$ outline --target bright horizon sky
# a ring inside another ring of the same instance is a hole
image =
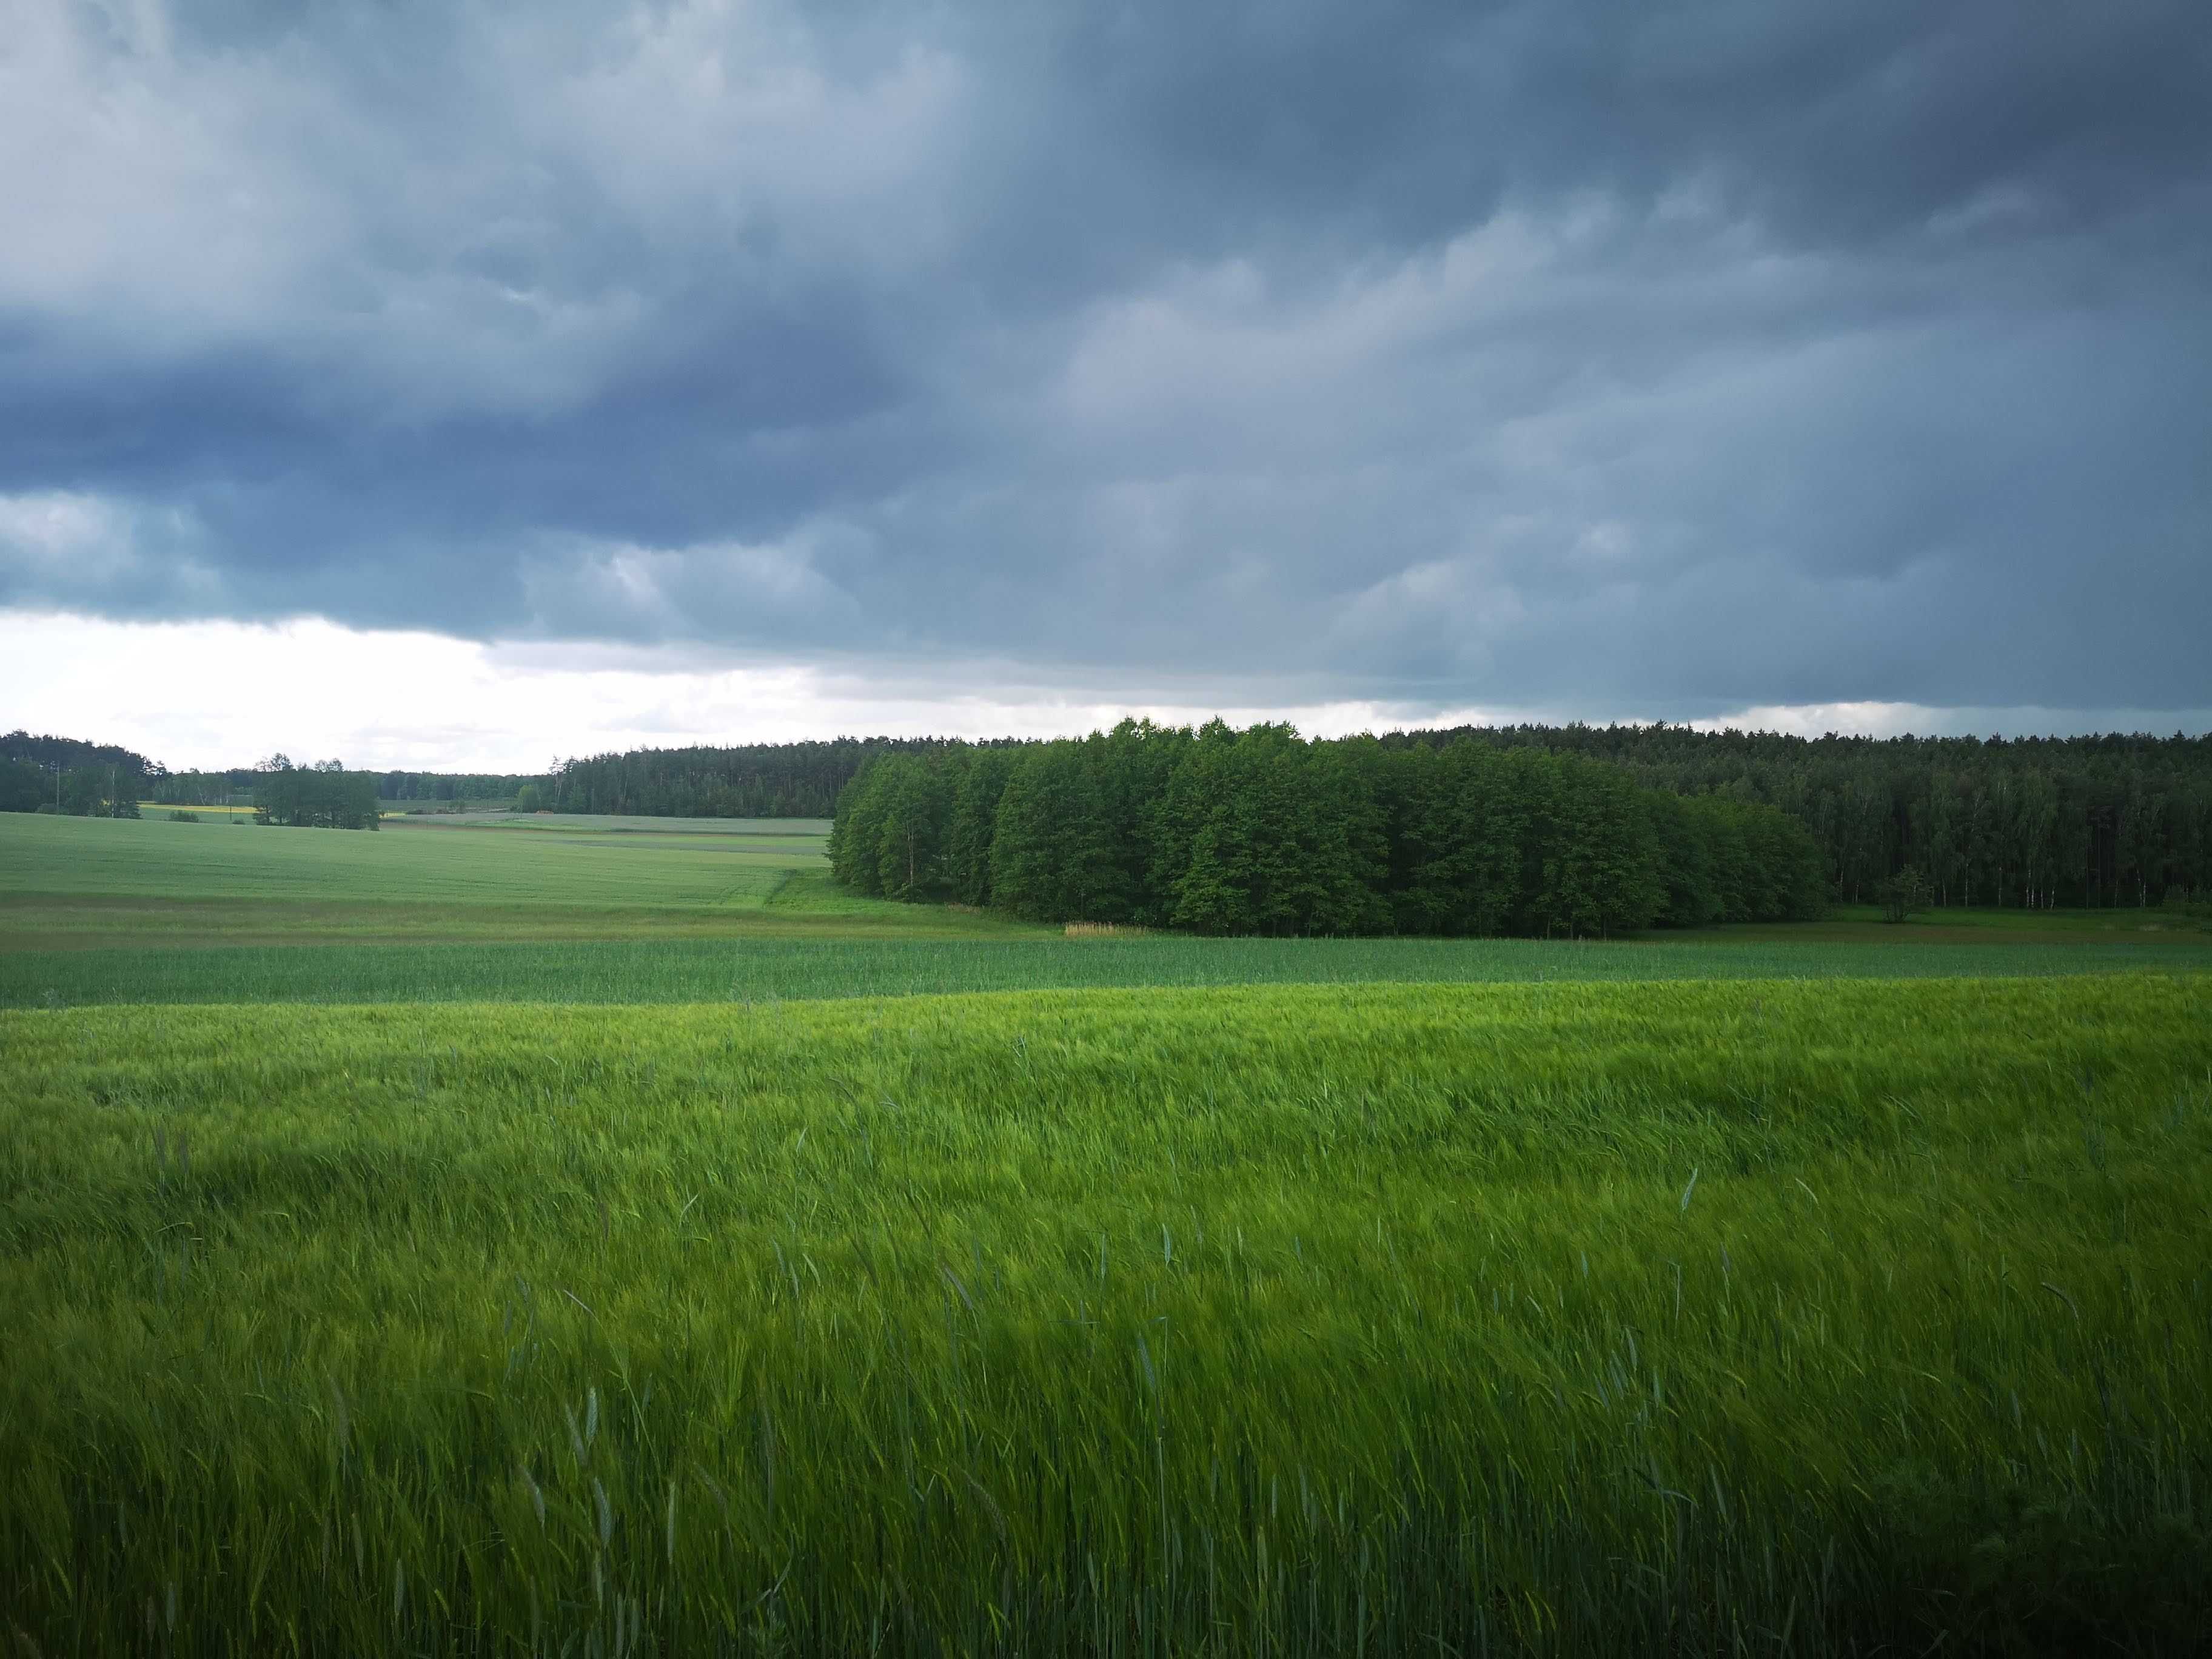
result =
[[[1174,723],[1289,719],[1308,735],[1579,717],[1574,709],[1417,706],[1358,700],[1255,705],[1170,698],[1133,702],[996,682],[989,690],[951,695],[933,678],[888,691],[881,673],[791,665],[671,663],[662,653],[540,646],[488,646],[422,632],[356,630],[314,618],[281,624],[119,623],[65,614],[0,611],[0,726],[123,744],[176,770],[247,765],[277,750],[301,760],[337,757],[358,769],[538,773],[558,758],[637,747],[787,741],[848,735],[1077,736],[1133,714]],[[2212,721],[2124,712],[2100,723],[2054,710],[1942,710],[1870,703],[1748,708],[1695,725],[1792,732],[2035,733],[2098,730],[2203,731]]]

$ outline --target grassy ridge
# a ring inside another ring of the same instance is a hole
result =
[[[1170,936],[1067,939],[998,919],[882,905],[942,926],[923,928],[870,915],[751,910],[738,926],[718,915],[605,913],[630,939],[574,939],[567,914],[472,907],[446,921],[476,921],[486,929],[480,943],[402,944],[407,917],[368,911],[320,915],[325,925],[362,927],[359,943],[245,948],[235,932],[221,945],[198,949],[158,943],[158,933],[86,933],[86,942],[132,937],[131,948],[0,951],[0,1008],[115,1004],[483,1001],[621,1004],[926,995],[1036,988],[1210,987],[1275,983],[1608,981],[1681,979],[1925,978],[2212,969],[2212,954],[2137,944],[2012,945],[1717,942],[1698,936],[1613,944],[1502,940],[1216,940]],[[452,936],[427,917],[430,939]]]
[[[2043,981],[1269,988],[670,1008],[119,1009],[0,1014],[0,1285],[12,1358],[0,1380],[0,1560],[14,1620],[46,1650],[333,1651],[1182,1652],[2051,1650],[2091,1639],[2187,1652],[2212,1611],[2212,1288],[2203,1252],[2212,1165],[2212,983],[2191,976]]]

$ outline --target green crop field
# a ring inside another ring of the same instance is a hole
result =
[[[2212,939],[2120,913],[1832,921],[1602,943],[1071,937],[992,916],[852,898],[828,883],[817,825],[451,822],[370,833],[15,817],[0,836],[0,1642],[28,1653],[817,1654],[2197,1653],[2212,1607]]]
[[[0,1015],[10,1082],[1,1272],[13,1360],[0,1380],[0,1558],[13,1570],[12,1618],[41,1651],[1254,1652],[2191,1650],[2205,1620],[2212,1464],[2212,981],[2136,975],[2078,980],[1101,992],[741,1008],[95,1009]]]
[[[1290,982],[1981,975],[2212,968],[2212,934],[2140,922],[2130,913],[2037,918],[2032,928],[1989,913],[1894,928],[1857,916],[1790,927],[1723,928],[1608,943],[1483,940],[1213,940],[1164,936],[1076,939],[997,915],[851,896],[829,880],[817,821],[612,819],[464,821],[367,834],[0,815],[0,1006],[121,1002],[443,1000],[668,1001],[898,994],[1046,988]]]
[[[819,838],[793,836],[761,847],[742,839],[532,836],[409,826],[375,833],[276,830],[161,820],[76,819],[11,814],[0,817],[0,853],[9,896],[291,899],[313,902],[490,902],[533,901],[574,906],[699,907],[761,903],[785,873],[805,858],[819,859]]]
[[[271,829],[249,824],[91,819],[0,814],[0,959],[92,949],[135,953],[150,947],[259,947],[328,942],[356,945],[410,945],[430,942],[789,937],[795,930],[823,938],[1038,936],[1042,930],[1002,919],[847,897],[830,884],[818,821],[714,821],[735,826],[706,833],[661,833],[670,820],[613,820],[608,830],[528,830],[516,819],[390,821],[381,833]]]

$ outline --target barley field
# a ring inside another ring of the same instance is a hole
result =
[[[2212,985],[2196,951],[2164,944],[1557,943],[808,936],[484,943],[536,909],[472,850],[555,838],[455,829],[420,835],[486,933],[440,945],[271,944],[0,951],[0,1639],[28,1654],[2194,1654],[2212,1612]],[[296,874],[299,841],[371,884],[374,836],[124,823],[103,828],[244,842]],[[798,866],[781,926],[853,927]],[[52,864],[26,896],[0,865],[0,905],[49,903]],[[35,978],[82,963],[66,995]]]
[[[13,1087],[3,1181],[12,1364],[0,1400],[0,1460],[19,1473],[0,1516],[19,1625],[43,1650],[1168,1651],[1528,1650],[2025,1650],[2106,1634],[2182,1652],[2203,1632],[2212,1443],[2212,995],[2199,977],[1101,992],[755,1007],[85,1010],[0,1016]]]

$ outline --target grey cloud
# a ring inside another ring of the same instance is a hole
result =
[[[2185,4],[1453,4],[908,8],[212,5],[114,9],[46,0],[0,65],[0,602],[137,616],[313,614],[492,639],[699,648],[955,676],[989,660],[1044,683],[1370,699],[1698,714],[1779,702],[2203,708],[2202,620],[2211,614],[2212,38]]]

